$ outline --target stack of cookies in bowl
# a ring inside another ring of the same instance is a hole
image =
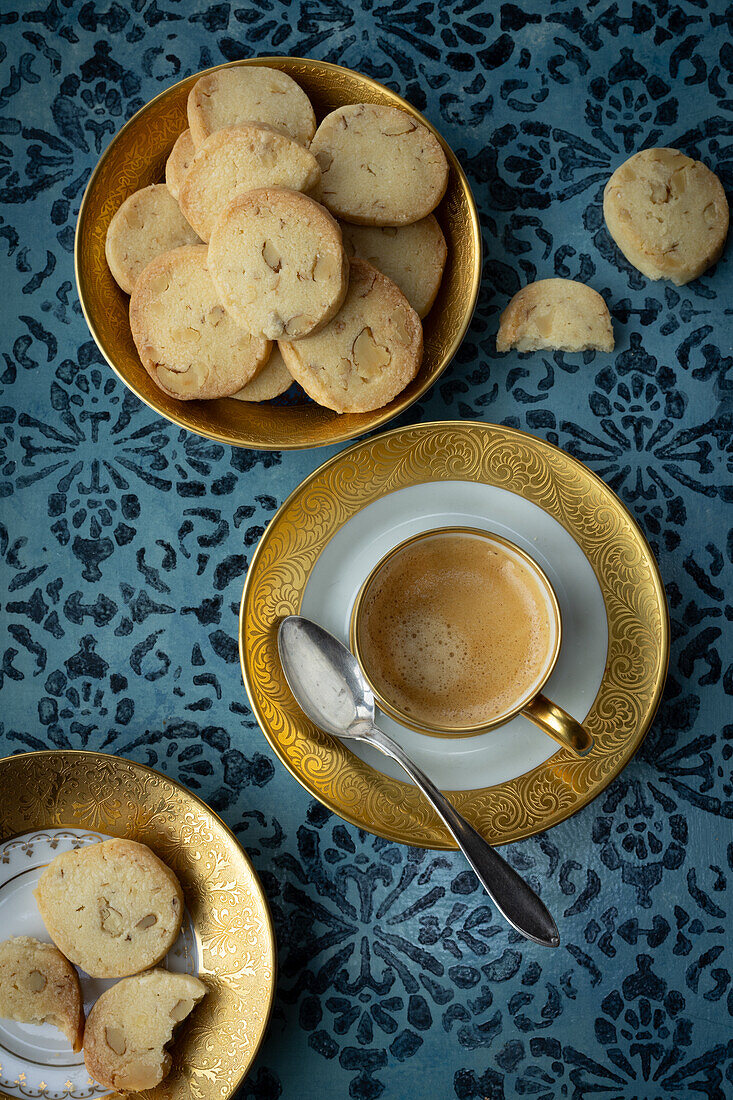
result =
[[[112,275],[130,298],[130,327],[138,353],[147,373],[166,394],[180,400],[234,397],[246,401],[264,401],[283,394],[295,380],[315,402],[337,412],[366,412],[386,406],[418,374],[423,354],[422,323],[437,294],[448,251],[433,211],[445,193],[449,168],[438,138],[410,114],[393,107],[364,103],[348,104],[329,113],[318,127],[308,96],[287,73],[261,66],[225,68],[203,75],[191,89],[187,106],[189,127],[177,140],[166,165],[166,184],[153,184],[127,197],[109,224],[105,252]]]

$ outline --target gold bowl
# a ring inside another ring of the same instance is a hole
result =
[[[230,399],[178,402],[159,389],[142,366],[131,336],[128,315],[128,298],[113,280],[105,259],[105,239],[110,220],[125,198],[142,187],[164,180],[165,163],[175,140],[187,126],[186,105],[189,91],[201,74],[197,73],[169,88],[145,105],[114,137],[92,173],[80,206],[75,239],[75,269],[79,299],[93,339],[116,374],[143,402],[176,425],[222,443],[265,450],[279,450],[322,446],[348,440],[380,427],[421,397],[445,370],[458,349],[471,320],[479,290],[481,267],[481,234],[476,206],[467,180],[453,152],[439,136],[449,163],[449,181],[445,196],[435,212],[448,244],[447,264],[436,301],[424,322],[424,357],[420,371],[411,384],[386,407],[364,414],[338,414],[304,398],[297,404],[248,403]],[[405,100],[376,81],[341,66],[315,60],[287,57],[268,57],[229,63],[233,65],[268,65],[292,76],[311,99],[318,120],[341,105],[357,102],[381,103],[405,110],[437,134],[431,124]]]

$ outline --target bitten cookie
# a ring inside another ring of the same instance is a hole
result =
[[[146,973],[124,979],[103,993],[95,1003],[89,1015],[84,1034],[84,1058],[89,1074],[98,1084],[111,1089],[138,1091],[154,1087],[164,1079],[171,1068],[172,1060],[164,1046],[171,1041],[175,1026],[186,1018],[207,992],[206,986],[196,977],[154,968]]]
[[[165,176],[166,186],[173,197],[178,201],[182,184],[191,165],[196,150],[190,133],[190,129],[186,129],[178,138],[175,143],[166,163]]]
[[[377,227],[342,224],[343,240],[347,255],[364,259],[397,284],[420,317],[425,317],[433,304],[439,288],[447,255],[447,248],[444,236],[434,216],[430,215],[416,223],[401,227]]]
[[[270,358],[265,366],[259,374],[239,391],[231,396],[235,399],[248,402],[261,402],[273,399],[288,390],[293,383],[293,379],[286,366],[279,348],[274,345]]]
[[[292,190],[270,188],[250,191],[236,198],[215,222],[209,245],[209,268],[220,300],[235,322],[253,334],[271,339],[303,336],[320,328],[337,312],[345,296],[348,278],[348,263],[343,247],[340,227],[328,212],[311,198]]]
[[[614,339],[609,311],[603,298],[593,289],[582,283],[566,279],[552,278],[530,283],[515,294],[501,314],[500,325],[496,340],[497,351],[503,352],[513,348],[523,353],[544,349],[554,349],[571,352],[590,350],[613,351]]]
[[[200,242],[198,237],[181,213],[177,203],[164,184],[155,184],[137,191],[125,200],[110,221],[105,242],[105,255],[113,277],[124,292],[130,294],[143,268],[158,255],[177,247]]]
[[[181,888],[175,875],[147,846],[126,839],[112,839],[60,854],[44,869],[35,892],[37,904],[49,935],[62,953],[93,978],[115,978],[137,973],[159,962],[175,942],[181,926],[184,904]]]
[[[415,222],[427,216],[439,203],[446,189],[448,180],[448,164],[439,140],[433,133],[408,113],[396,108],[370,104],[354,104],[339,108],[328,115],[320,124],[310,147],[320,165],[322,177],[316,196],[338,217],[358,224],[396,226]]]
[[[729,211],[725,193],[718,177],[704,165],[671,148],[651,148],[635,154],[613,173],[604,190],[604,216],[609,232],[625,257],[650,280],[669,279],[676,285],[682,285],[698,277],[720,258],[725,243],[729,222]]]
[[[311,190],[320,180],[320,169],[314,155],[291,138],[263,125],[245,124],[239,126],[218,130],[205,140],[196,153],[180,193],[180,209],[202,240],[209,241],[214,222],[228,204],[241,193],[264,187],[281,187],[304,192]]]
[[[336,317],[319,333],[293,342],[280,342],[279,346],[289,371],[309,396],[322,405],[338,412],[365,412],[385,406],[414,378],[420,367],[423,347],[422,328],[419,318],[395,283],[362,260],[355,259],[350,262],[350,279],[346,299]]]
[[[25,1023],[36,1024],[50,1023],[65,1035],[75,1052],[81,1051],[84,1026],[83,1001],[78,977],[74,968],[55,946],[22,935],[0,943],[0,1016]]]
[[[244,123],[259,122],[264,123],[306,145],[314,135],[316,127],[313,109],[308,98],[296,82],[283,72],[264,66],[236,66],[220,69],[204,75],[196,83],[189,94],[187,105],[188,121],[194,143],[198,148],[210,134],[220,129]]]
[[[210,275],[206,246],[201,245],[173,250],[159,257],[146,267],[138,280],[130,302],[130,322],[133,339],[143,364],[154,381],[167,393],[180,400],[219,398],[231,395],[256,376],[267,360],[271,346],[267,340],[255,337],[237,325],[221,304]]]

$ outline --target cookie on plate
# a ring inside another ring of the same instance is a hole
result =
[[[176,201],[164,184],[154,184],[132,194],[123,202],[110,221],[105,242],[105,255],[112,275],[125,293],[131,294],[137,279],[145,266],[158,255],[177,247],[200,242],[198,236],[183,216]]]
[[[530,352],[542,349],[554,349],[572,353],[590,350],[613,351],[614,341],[610,313],[602,296],[583,283],[567,279],[551,278],[530,283],[515,294],[501,314],[500,325],[496,340],[497,351],[503,352],[513,348],[520,352]]]
[[[173,250],[159,257],[146,267],[138,280],[130,302],[130,323],[133,338],[143,365],[158,386],[171,396],[181,400],[220,398],[231,395],[256,376],[269,357],[271,346],[267,340],[255,337],[237,325],[221,304],[210,275],[206,246],[200,245]]]
[[[729,225],[729,210],[724,190],[718,177],[703,164],[672,148],[651,148],[635,154],[613,173],[604,190],[604,216],[609,232],[623,254],[631,264],[652,280],[669,279],[676,285],[683,285],[699,276],[719,259],[724,247]]]
[[[172,1058],[165,1048],[172,1038],[175,1026],[186,1018],[207,992],[206,986],[196,977],[154,968],[145,973],[119,981],[99,997],[89,1015],[84,1034],[84,1059],[90,1076],[102,1087],[126,1091],[139,1091],[155,1087],[165,1078],[171,1068]]]
[[[334,411],[357,413],[381,408],[393,399],[417,374],[422,359],[423,343],[421,321],[397,285],[363,260],[353,259],[350,263],[350,278],[346,298],[339,312],[321,332],[296,341],[278,343],[284,360],[293,377],[313,400]]]
[[[307,146],[316,130],[314,111],[308,98],[296,82],[283,72],[264,66],[235,66],[216,70],[201,76],[190,91],[187,103],[187,114],[192,137],[197,148],[216,130],[244,123],[258,122],[264,123]]]
[[[267,188],[250,191],[239,196],[227,207],[214,224],[209,244],[209,268],[220,300],[235,322],[254,335],[272,339],[303,336],[320,328],[337,312],[345,296],[348,279],[348,265],[338,224],[320,204],[298,192],[282,188]]]
[[[322,177],[316,196],[336,215],[346,221],[366,225],[397,226],[416,222],[427,216],[439,203],[447,187],[448,165],[441,143],[434,134],[410,114],[397,108],[371,104],[353,104],[338,108],[323,119],[310,146],[320,165]]]
[[[293,383],[293,379],[286,366],[279,349],[275,344],[267,364],[255,378],[236,393],[231,396],[238,400],[256,403],[267,401],[279,396],[287,391]]]
[[[241,193],[262,187],[281,187],[304,192],[310,191],[320,180],[320,169],[314,155],[293,139],[261,124],[243,124],[238,126],[218,130],[206,139],[196,153],[181,190],[179,199],[181,211],[202,240],[208,241],[215,221],[225,208]]]
[[[177,938],[182,921],[184,902],[180,885],[174,873],[145,845],[125,839],[111,839],[59,854],[43,871],[35,892],[36,901],[48,933],[61,952],[90,976],[98,978],[115,978],[137,973],[159,962],[167,953]]]
[[[399,227],[383,227],[359,226],[342,223],[344,246],[348,256],[364,259],[397,284],[420,317],[425,317],[433,304],[439,288],[447,256],[447,248],[444,236],[434,215],[429,216],[410,225]]]
[[[172,196],[178,201],[182,185],[192,161],[196,150],[190,133],[190,129],[186,129],[178,138],[175,143],[166,163],[165,174],[165,182]]]
[[[37,1024],[50,1023],[64,1034],[75,1052],[81,1051],[84,1026],[83,1001],[78,977],[75,969],[56,947],[27,936],[19,936],[0,943],[0,1016],[24,1023]]]

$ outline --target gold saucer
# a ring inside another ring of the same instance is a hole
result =
[[[478,214],[468,181],[454,153],[431,125],[413,106],[389,89],[366,76],[329,62],[291,57],[262,57],[223,65],[265,65],[282,70],[296,80],[310,98],[319,121],[332,110],[347,103],[368,102],[397,107],[413,115],[439,137],[449,163],[447,192],[435,212],[448,244],[447,263],[437,298],[423,324],[424,354],[421,370],[408,387],[384,408],[361,414],[338,414],[302,398],[299,404],[247,403],[229,398],[209,401],[176,401],[155,384],[141,364],[131,335],[128,314],[129,299],[114,282],[105,259],[105,239],[110,220],[125,198],[140,188],[164,180],[166,160],[177,137],[187,128],[186,102],[191,87],[202,74],[197,73],[168,88],[138,111],[111,141],[91,175],[80,206],[75,237],[75,271],[80,302],[93,339],[116,374],[148,407],[178,426],[222,443],[264,450],[280,450],[323,446],[351,439],[378,428],[410,406],[430,388],[452,360],[471,321],[479,290],[481,270],[481,234]]]
[[[364,763],[340,742],[317,730],[305,717],[288,689],[278,657],[276,631],[281,616],[299,613],[308,579],[319,556],[335,533],[366,506],[397,490],[430,482],[469,481],[508,490],[537,505],[563,527],[584,554],[598,581],[607,616],[608,652],[601,685],[583,723],[595,740],[594,750],[583,759],[562,748],[537,767],[495,786],[449,792],[458,809],[491,843],[498,844],[533,835],[569,817],[597,796],[629,762],[648,730],[662,694],[669,654],[669,623],[663,585],[653,555],[639,527],[610,488],[582,464],[558,448],[518,430],[484,423],[442,422],[395,429],[354,445],[321,466],[292,493],[271,521],[249,566],[240,609],[240,658],[245,686],[256,718],[277,756],[312,796],[353,824],[391,840],[437,849],[456,847],[443,825],[413,785],[389,777]]]
[[[276,948],[274,932],[266,898],[252,865],[233,834],[211,809],[175,781],[143,765],[97,752],[56,750],[25,753],[0,759],[0,843],[14,836],[64,827],[144,842],[175,871],[182,885],[187,913],[192,925],[199,973],[210,991],[172,1044],[173,1069],[162,1084],[144,1094],[152,1100],[228,1100],[247,1073],[263,1039],[274,996]],[[30,1058],[20,1096],[48,1096],[43,1064]],[[67,1086],[66,1097],[101,1095],[91,1083],[80,1091]],[[9,1100],[17,1095],[0,1090],[0,1099]]]

